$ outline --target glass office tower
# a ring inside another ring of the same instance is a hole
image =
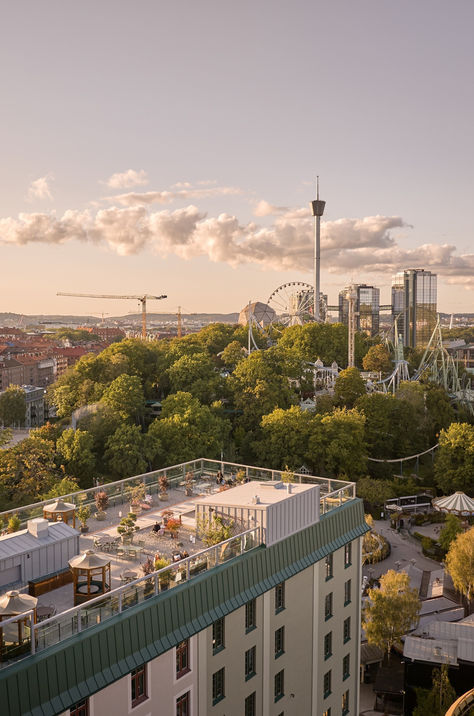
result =
[[[403,345],[413,347],[425,347],[429,340],[437,321],[437,275],[422,269],[409,269],[398,273],[392,278],[392,313],[394,320],[397,316],[398,332],[402,339]]]
[[[356,330],[364,332],[371,336],[375,335],[379,332],[380,306],[380,289],[365,284],[355,285],[357,295],[355,308],[356,316]],[[349,303],[346,297],[348,286],[339,293],[339,322],[348,325],[348,317]]]

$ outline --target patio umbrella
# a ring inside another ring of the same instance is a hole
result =
[[[449,496],[445,496],[432,500],[433,508],[439,511],[466,517],[474,515],[474,499],[469,497],[464,493],[459,491]]]

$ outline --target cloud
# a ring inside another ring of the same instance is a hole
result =
[[[50,181],[53,180],[53,176],[48,174],[33,181],[29,187],[27,196],[28,200],[43,199],[47,199],[52,200],[53,196],[49,184]]]
[[[117,189],[130,188],[136,186],[142,186],[148,183],[147,173],[143,170],[135,171],[137,170],[129,169],[127,171],[120,173],[115,173],[109,177],[106,183],[110,188]]]
[[[152,204],[162,204],[169,203],[177,199],[185,200],[194,199],[212,198],[216,197],[242,194],[242,190],[236,187],[226,187],[192,188],[190,184],[187,188],[179,188],[187,185],[187,183],[174,184],[175,191],[164,190],[160,191],[136,192],[131,192],[104,197],[104,200],[112,203],[118,203],[124,206],[144,206]]]
[[[192,204],[173,211],[166,209],[151,212],[146,205],[111,207],[94,212],[69,210],[59,217],[52,213],[28,213],[0,220],[0,242],[21,245],[32,243],[60,244],[74,240],[106,245],[121,255],[136,254],[147,249],[163,255],[174,254],[186,260],[205,255],[212,261],[231,265],[256,264],[267,270],[291,271],[308,274],[311,270],[313,254],[313,219],[308,209],[292,209],[278,216],[271,226],[262,226],[254,222],[241,223],[235,215],[224,213],[211,217]],[[393,233],[408,226],[400,216],[376,216],[321,222],[321,258],[323,270],[336,274],[389,274],[401,269],[415,266],[433,270],[450,282],[474,289],[474,254],[459,254],[453,244],[425,244],[409,249],[401,248]]]
[[[269,203],[265,200],[260,200],[257,204],[254,209],[253,214],[258,217],[263,217],[271,215],[277,215],[283,213],[288,212],[288,207],[278,207]]]

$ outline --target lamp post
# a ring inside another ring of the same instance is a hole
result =
[[[324,212],[325,202],[319,199],[319,175],[317,178],[317,196],[316,200],[311,201],[311,210],[315,220],[314,223],[314,292],[313,309],[314,321],[320,321],[320,220]]]

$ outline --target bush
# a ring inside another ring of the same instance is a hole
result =
[[[15,532],[19,530],[21,526],[21,521],[18,515],[14,514],[8,521],[8,532],[11,533]]]

